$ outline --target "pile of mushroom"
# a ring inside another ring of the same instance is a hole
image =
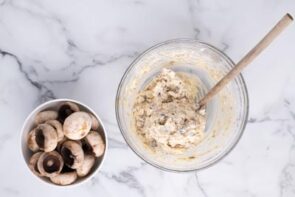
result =
[[[55,184],[62,185],[68,185],[73,183],[80,177],[88,175],[95,163],[97,158],[103,156],[105,149],[105,144],[98,130],[100,126],[98,121],[92,114],[82,111],[80,111],[79,106],[71,102],[66,102],[59,106],[58,111],[50,110],[39,112],[35,118],[35,126],[28,134],[27,143],[28,147],[33,153],[29,161],[29,166],[33,173],[41,177],[46,177]]]

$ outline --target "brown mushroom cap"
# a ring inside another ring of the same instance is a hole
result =
[[[61,156],[58,152],[54,151],[50,152],[43,152],[40,156],[37,163],[38,169],[41,175],[48,177],[53,177],[59,174],[63,168],[64,162]]]
[[[88,135],[85,138],[84,142],[86,142],[86,149],[90,149],[95,155],[97,157],[101,157],[99,156],[103,155],[105,149],[105,145],[103,140],[101,136],[98,132],[94,131],[90,131]]]
[[[34,174],[38,176],[42,176],[42,175],[39,170],[38,167],[38,165],[37,164],[40,157],[42,153],[43,152],[38,152],[34,154],[33,154],[30,159],[29,162],[29,167]]]
[[[40,149],[46,151],[44,152],[49,152],[54,150],[56,148],[57,144],[57,133],[56,131],[51,125],[47,124],[41,124],[37,126],[34,131],[35,139],[36,142],[39,148]]]
[[[70,140],[68,140],[63,143],[61,147],[60,152],[64,160],[65,164],[69,167],[73,169],[77,169],[78,168],[83,164],[84,158],[84,154],[83,150],[81,146],[78,142]]]
[[[77,175],[80,177],[86,176],[90,171],[94,165],[95,161],[95,157],[91,155],[85,155],[84,157],[84,161],[82,165],[78,168],[77,169]]]
[[[58,119],[62,124],[68,116],[75,112],[76,112],[80,111],[79,106],[77,104],[70,102],[64,102],[66,103],[62,103],[59,108],[58,113]]]
[[[67,185],[72,184],[75,180],[76,182],[77,177],[77,173],[75,171],[71,172],[67,172],[56,175],[58,176],[50,177],[50,180],[54,183],[58,185]]]
[[[37,126],[38,124],[46,122],[48,120],[52,120],[57,119],[58,115],[59,114],[55,111],[47,110],[49,111],[44,111],[40,112],[35,116],[35,120],[34,121]]]
[[[95,116],[90,113],[89,114],[90,116],[92,121],[91,128],[93,130],[97,130],[99,127],[99,122]]]
[[[65,136],[70,139],[75,140],[79,140],[86,136],[89,132],[91,128],[91,124],[92,122],[91,118],[88,113],[84,112],[75,112],[68,116],[64,122],[63,129]]]
[[[36,130],[35,128],[28,133],[27,143],[28,147],[31,151],[35,152],[39,150],[39,147],[36,141]]]
[[[55,128],[57,134],[58,142],[63,140],[64,139],[64,135],[62,125],[59,121],[55,120],[49,120],[45,122]]]

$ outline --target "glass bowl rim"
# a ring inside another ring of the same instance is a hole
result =
[[[237,135],[234,140],[232,140],[231,144],[212,160],[206,164],[202,166],[190,169],[175,169],[164,167],[153,162],[149,160],[133,147],[129,141],[127,134],[122,127],[120,119],[119,110],[119,99],[123,84],[127,76],[130,71],[136,64],[140,59],[150,52],[162,46],[175,43],[188,43],[192,44],[195,43],[203,45],[207,47],[222,57],[226,61],[229,63],[230,69],[236,65],[230,57],[216,47],[210,44],[196,39],[182,38],[177,39],[173,39],[158,43],[148,48],[139,54],[130,64],[124,73],[122,77],[118,86],[116,95],[115,104],[115,109],[116,117],[119,129],[124,139],[132,151],[145,162],[159,169],[170,172],[175,172],[179,173],[186,172],[192,172],[208,168],[216,164],[227,156],[236,146],[240,140],[243,134],[246,127],[249,114],[249,97],[247,87],[242,73],[237,76],[240,78],[241,85],[240,89],[242,90],[244,101],[244,118],[240,128]]]

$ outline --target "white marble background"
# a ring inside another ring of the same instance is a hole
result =
[[[234,61],[238,61],[272,26],[287,11],[295,16],[295,0],[223,0],[87,0],[0,0],[0,196],[127,196],[158,197],[163,196],[238,197],[295,197],[295,191],[295,23],[279,37],[244,73],[249,92],[250,102],[250,114],[249,123],[241,140],[235,149],[221,162],[208,169],[193,173],[180,174],[164,172],[146,164],[128,148],[120,133],[116,123],[114,108],[114,99],[118,83],[124,71],[135,57],[145,49],[159,42],[174,38],[184,37],[200,39],[215,45],[226,52]],[[51,187],[36,180],[25,167],[20,154],[19,138],[21,125],[30,111],[39,104],[50,99],[63,97],[77,99],[91,106],[102,118],[108,131],[110,144],[108,156],[101,172],[89,182],[79,187],[64,189]]]

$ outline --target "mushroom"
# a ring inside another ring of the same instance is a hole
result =
[[[34,129],[30,131],[28,135],[27,142],[28,147],[31,151],[35,152],[39,150],[39,147],[36,141],[36,130],[34,127]]]
[[[59,141],[56,148],[56,151],[60,152],[63,144],[64,142],[70,140],[68,139],[65,137],[64,136],[63,140]],[[77,142],[82,148],[82,142],[79,140],[74,141]]]
[[[31,137],[29,137],[28,146],[35,138],[36,144],[37,144],[39,149],[46,151],[44,152],[49,152],[54,150],[56,148],[57,144],[57,135],[56,131],[53,127],[48,124],[40,124],[34,129],[32,134],[28,135]],[[32,149],[32,146],[31,147]]]
[[[71,168],[66,165],[65,164],[61,172],[61,173],[72,172],[77,170]]]
[[[96,117],[90,113],[88,113],[90,116],[92,121],[91,128],[93,130],[97,130],[99,126],[99,123]]]
[[[70,140],[68,140],[63,143],[61,147],[60,152],[64,160],[65,164],[69,167],[73,169],[77,169],[78,168],[83,164],[84,158],[84,154],[83,150],[81,146],[78,142]]]
[[[85,137],[84,142],[84,146],[86,150],[85,150],[86,152],[89,151],[93,152],[96,157],[101,157],[99,156],[103,155],[105,149],[105,145],[103,140],[101,136],[98,132],[94,131],[90,131],[88,135]]]
[[[74,103],[70,102],[66,102],[61,105],[60,106],[58,112],[58,119],[62,124],[68,116],[75,112],[80,111],[79,106]]]
[[[62,125],[59,121],[55,120],[49,120],[45,122],[55,128],[57,134],[58,142],[62,141],[64,139],[64,135]]]
[[[56,151],[60,152],[62,146],[64,142],[68,140],[68,139],[64,137],[63,140],[59,141],[56,148]]]
[[[65,119],[63,127],[63,130],[66,137],[73,140],[79,140],[86,136],[89,132],[91,128],[91,124],[92,122],[91,118],[88,113],[84,112],[75,112],[73,113]]]
[[[38,124],[46,122],[48,120],[52,120],[57,119],[58,115],[59,114],[55,111],[47,110],[49,111],[43,111],[38,113],[35,117],[34,121],[37,126]]]
[[[74,170],[73,172],[67,172],[56,175],[58,176],[50,177],[50,180],[54,183],[58,185],[68,185],[74,182],[74,180],[75,182],[77,178],[77,174]]]
[[[38,160],[40,157],[42,153],[43,152],[38,152],[34,154],[33,154],[29,161],[29,168],[30,168],[32,172],[38,176],[42,176],[42,175],[39,170],[37,165],[38,161]]]
[[[58,152],[54,151],[50,152],[43,152],[40,156],[37,163],[38,169],[41,175],[48,177],[53,177],[59,174],[63,168],[64,162],[61,156]]]
[[[95,161],[95,157],[91,155],[85,155],[84,157],[84,161],[82,165],[78,168],[77,168],[76,172],[77,170],[77,175],[80,177],[86,176],[90,171],[94,165]]]

